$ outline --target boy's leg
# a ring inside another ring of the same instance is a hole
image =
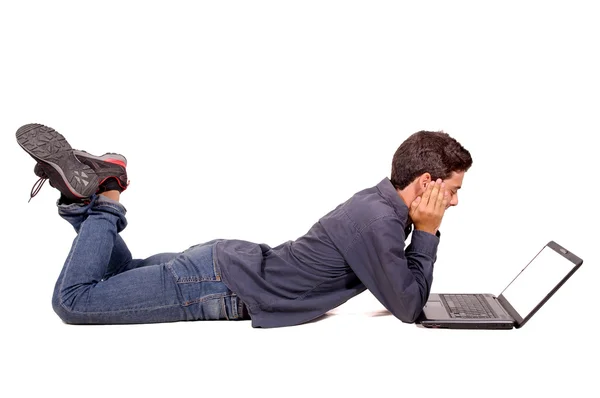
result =
[[[185,320],[218,319],[243,319],[243,303],[221,282],[220,271],[215,266],[212,256],[212,243],[194,246],[166,262],[125,271],[108,279],[102,280],[116,236],[126,226],[125,209],[118,202],[99,196],[89,210],[87,218],[82,224],[56,285],[53,303],[55,311],[66,323],[94,324],[171,322]]]
[[[57,201],[58,212],[60,216],[71,224],[76,232],[79,233],[81,225],[87,218],[88,211],[93,205],[97,198],[94,194],[87,203],[71,203],[67,204],[63,203],[64,197]],[[104,278],[107,278],[125,269],[134,261],[126,244],[120,235],[117,235],[114,243],[113,248]]]
[[[126,226],[125,209],[117,200],[121,191],[127,189],[126,160],[121,154],[107,154],[98,157],[81,151],[74,151],[62,136],[53,129],[39,124],[30,124],[20,128],[16,133],[18,144],[37,161],[35,171],[41,181],[48,179],[51,186],[59,190],[65,206],[59,209],[62,216],[71,222],[78,232],[57,282],[53,298],[54,309],[65,322],[90,324],[111,323],[141,323],[207,319],[243,319],[245,314],[243,302],[222,283],[220,271],[212,259],[212,242],[195,246],[180,254],[165,254],[134,262],[119,234]],[[36,184],[32,197],[42,184]],[[112,265],[118,269],[114,273],[108,267]]]
[[[93,192],[87,188],[92,188],[98,192],[118,194],[127,188],[128,182],[126,169],[127,160],[123,155],[112,153],[97,156],[84,151],[72,149],[64,137],[53,129],[39,124],[30,124],[21,127],[17,133],[18,144],[37,161],[34,168],[34,173],[41,179],[34,185],[33,198],[41,186],[41,181],[50,179],[50,184],[61,192],[61,196],[57,203],[59,215],[69,222],[78,234],[81,224],[87,217],[87,213],[96,195],[85,197],[84,192]],[[165,261],[176,253],[164,253],[148,259],[132,259],[131,253],[119,234],[115,240],[113,250],[106,272],[105,279],[126,270],[156,263],[157,259]],[[106,186],[116,187],[119,191],[107,191]]]
[[[105,279],[125,271],[149,265],[157,264],[169,261],[179,253],[160,253],[145,259],[133,259],[130,251],[120,234],[117,234],[111,255],[104,278]],[[71,224],[78,234],[81,226],[86,217],[89,210],[97,196],[92,196],[86,204],[78,203],[63,204],[63,197],[57,201],[58,211],[59,215]]]

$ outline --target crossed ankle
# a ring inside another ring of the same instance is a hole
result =
[[[120,200],[120,192],[116,190],[109,190],[101,193],[98,195],[101,195],[105,197],[113,200],[117,202],[121,201]]]
[[[118,191],[120,194],[124,190],[119,183],[116,178],[110,177],[100,184],[97,193],[102,193],[108,191]]]

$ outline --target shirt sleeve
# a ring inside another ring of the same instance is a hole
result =
[[[347,261],[360,280],[383,305],[395,316],[403,322],[412,323],[417,319],[428,299],[433,278],[433,271],[439,240],[439,234],[434,235],[418,230],[413,231],[411,243],[405,250],[405,227],[399,219],[390,217],[377,220],[362,231],[347,253]]]

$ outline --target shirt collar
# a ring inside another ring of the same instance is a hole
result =
[[[391,182],[389,178],[385,177],[381,182],[377,184],[377,188],[382,196],[392,207],[400,219],[404,220],[406,222],[408,219],[408,208],[407,206],[399,195],[396,189]]]

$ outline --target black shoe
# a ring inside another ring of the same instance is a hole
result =
[[[91,167],[96,173],[100,181],[98,189],[95,193],[100,193],[109,190],[114,189],[122,192],[127,189],[129,182],[127,178],[126,168],[127,162],[126,158],[122,155],[114,153],[107,153],[101,156],[91,155],[85,151],[73,150],[73,152],[79,161]],[[45,182],[49,178],[45,170],[46,167],[41,163],[37,163],[34,167],[34,172],[40,179],[34,184],[31,194],[31,198],[37,194]],[[68,198],[60,198],[64,202],[69,202]],[[51,181],[49,185],[54,186]]]
[[[121,191],[126,190],[129,183],[126,171],[127,162],[126,158],[122,155],[114,153],[107,153],[101,156],[92,155],[85,151],[81,150],[73,150],[73,152],[80,162],[81,162],[93,168],[100,180],[100,185],[101,185],[110,178],[114,178],[115,182],[119,185]],[[48,178],[41,163],[37,163],[34,167],[34,173],[39,177],[47,180]]]
[[[121,192],[127,189],[129,183],[126,171],[127,162],[126,158],[122,155],[114,153],[107,153],[101,156],[92,155],[85,151],[73,150],[73,152],[79,161],[91,167],[96,173],[100,181],[97,193],[107,190],[106,184]],[[44,169],[44,166],[40,163],[36,163],[34,167],[34,173],[42,180],[49,179]],[[43,184],[44,181],[39,181],[35,184]],[[49,185],[53,186],[52,181]]]
[[[38,170],[44,174],[50,182],[51,186],[59,190],[64,197],[72,201],[78,201],[89,197],[97,191],[100,181],[95,171],[89,166],[79,161],[71,147],[64,137],[53,129],[39,124],[27,124],[17,130],[16,137],[19,144],[25,151],[37,161],[39,165]],[[45,181],[41,179],[33,187],[31,197],[35,196]]]
[[[96,173],[99,179],[99,192],[106,190],[106,186],[119,190],[121,192],[127,189],[129,183],[126,170],[127,162],[125,156],[114,153],[106,153],[101,156],[96,156],[81,150],[74,150],[75,156],[83,163],[91,167]]]

